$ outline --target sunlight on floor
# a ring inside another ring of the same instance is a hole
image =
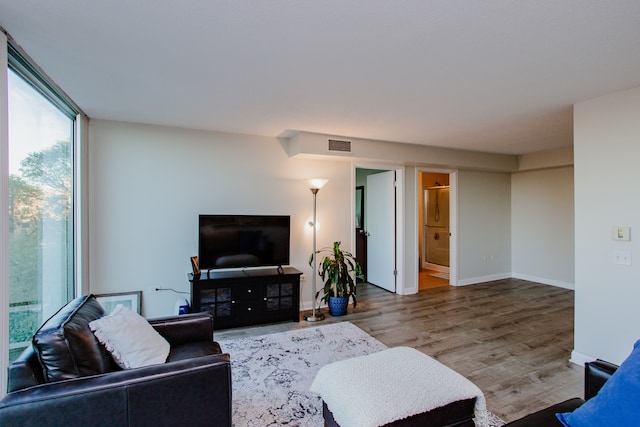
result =
[[[441,287],[445,286],[449,286],[449,280],[434,277],[430,275],[437,272],[433,270],[421,270],[419,274],[419,290],[423,290],[433,288]]]

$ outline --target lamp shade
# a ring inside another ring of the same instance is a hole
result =
[[[316,189],[318,190],[322,188],[328,181],[328,179],[311,179],[307,182],[309,182],[310,189]]]

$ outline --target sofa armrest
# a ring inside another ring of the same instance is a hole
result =
[[[213,341],[214,328],[213,325],[213,316],[209,313],[202,312],[183,315],[166,317],[154,319],[150,319],[149,322],[172,346],[191,342],[204,341]]]
[[[585,366],[585,401],[595,396],[602,387],[618,368],[618,366],[614,364],[598,359],[598,360],[586,363]]]
[[[231,373],[229,356],[225,354],[194,358],[181,361],[40,385],[7,394],[0,402],[0,426],[38,425],[43,427],[65,425],[102,426],[156,426],[180,424],[194,426],[231,426]]]
[[[8,367],[8,371],[7,392],[10,392],[37,385],[45,382],[41,365],[40,364],[35,351],[30,344]]]

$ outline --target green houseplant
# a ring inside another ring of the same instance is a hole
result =
[[[324,282],[322,290],[324,294],[322,298],[329,306],[330,314],[336,316],[345,314],[349,299],[352,298],[354,309],[357,305],[356,292],[356,277],[362,274],[361,267],[352,254],[339,248],[341,241],[335,241],[332,247],[327,247],[317,250],[315,254],[318,261],[318,273]],[[313,252],[309,260],[309,265],[312,265],[314,258]],[[316,299],[320,293],[320,289],[315,296]]]

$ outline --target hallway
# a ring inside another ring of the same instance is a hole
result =
[[[447,286],[449,286],[449,280],[441,278],[432,276],[432,274],[437,274],[438,272],[434,270],[421,270],[419,273],[419,291]]]

